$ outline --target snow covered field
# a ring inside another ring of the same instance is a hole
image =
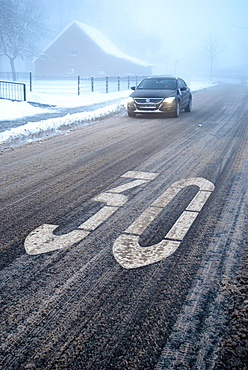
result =
[[[126,99],[131,92],[130,90],[121,91],[105,94],[95,92],[79,96],[71,95],[55,95],[47,94],[27,93],[27,101],[54,106],[44,108],[36,107],[31,105],[27,102],[15,102],[8,100],[0,99],[0,142],[1,146],[8,146],[17,143],[28,142],[59,133],[66,129],[68,130],[73,127],[86,124],[93,120],[106,116],[122,109]],[[86,106],[99,104],[100,103],[107,103],[103,108],[94,109],[90,111],[85,111],[80,113],[68,114],[62,117],[54,118],[43,120],[39,120],[39,115],[45,113],[56,112],[56,108],[60,108]],[[215,85],[211,82],[198,81],[189,84],[192,91],[200,90]],[[23,117],[37,116],[37,121],[18,125],[18,121]],[[1,122],[9,121],[7,130],[2,128]],[[118,99],[118,103],[112,104]]]

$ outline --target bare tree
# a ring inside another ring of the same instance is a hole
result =
[[[212,81],[213,73],[213,69],[214,61],[217,55],[219,55],[224,50],[223,46],[220,45],[219,41],[211,36],[210,36],[206,39],[205,44],[205,45],[203,53],[204,56],[209,59],[210,63],[210,81]]]
[[[10,63],[12,73],[12,77],[15,82],[16,78],[15,61],[18,57],[24,59],[35,54],[35,46],[43,33],[45,29],[41,22],[41,18],[37,10],[37,5],[35,0],[0,0],[0,55],[8,58]]]

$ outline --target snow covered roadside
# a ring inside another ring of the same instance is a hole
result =
[[[0,133],[0,144],[8,146],[17,143],[33,141],[45,137],[53,135],[75,126],[86,124],[93,120],[107,116],[110,114],[121,110],[127,97],[130,93],[130,89],[129,90],[106,94],[95,93],[77,96],[63,96],[29,93],[28,96],[28,101],[37,102],[43,104],[55,106],[54,110],[58,107],[72,107],[92,105],[97,104],[102,102],[106,102],[106,107],[93,110],[89,112],[85,112],[72,114],[68,114],[63,117],[53,118],[45,120],[38,120],[38,115],[42,113],[51,112],[52,109],[35,107],[26,102],[14,102],[7,100],[0,99],[0,126],[2,121],[7,121],[16,120],[26,116],[37,115],[37,121],[28,123],[20,126],[8,129]],[[195,82],[190,84],[191,91],[197,91],[214,85],[210,82]],[[112,101],[117,99],[121,100],[119,104],[111,104]]]
[[[36,102],[48,105],[52,105],[53,109],[35,107],[26,102],[15,102],[0,99],[0,127],[1,125],[1,120],[12,121],[28,116],[37,116],[37,121],[24,124],[17,127],[10,127],[7,130],[0,132],[0,146],[7,146],[17,144],[24,142],[29,142],[63,132],[66,128],[68,130],[73,127],[89,123],[91,121],[107,116],[112,113],[120,111],[126,99],[130,93],[130,90],[106,94],[94,93],[86,95],[76,96],[63,96],[28,93],[28,101]],[[61,108],[83,106],[98,104],[106,101],[106,106],[95,110],[72,114],[68,114],[62,117],[48,119],[46,120],[39,120],[39,114],[43,113],[56,112],[56,108]],[[120,104],[111,104],[111,101],[119,99]]]
[[[106,107],[97,109],[89,112],[85,112],[72,114],[67,114],[66,116],[44,120],[42,120],[35,122],[30,122],[24,125],[10,129],[0,133],[0,144],[16,143],[25,142],[23,141],[29,142],[59,133],[63,130],[67,129],[67,131],[71,128],[76,126],[86,124],[95,119],[99,119],[119,110],[122,105],[114,104]]]
[[[0,99],[0,122],[6,120],[6,121],[18,119],[22,117],[35,115],[37,114],[49,112],[49,109],[44,109],[35,107],[31,105],[27,102],[20,102],[3,99]]]

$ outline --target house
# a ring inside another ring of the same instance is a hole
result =
[[[39,57],[35,59],[35,74],[41,76],[62,76],[69,75],[85,77],[104,75],[113,76],[118,75],[122,76],[129,75],[150,75],[152,72],[152,65],[148,63],[127,55],[122,52],[105,36],[98,30],[81,22],[73,21],[52,41]]]

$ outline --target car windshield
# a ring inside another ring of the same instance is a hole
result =
[[[137,88],[140,89],[157,89],[161,90],[163,89],[167,89],[171,90],[176,89],[176,80],[172,79],[164,79],[158,78],[160,79],[146,79],[141,82],[138,86]]]

